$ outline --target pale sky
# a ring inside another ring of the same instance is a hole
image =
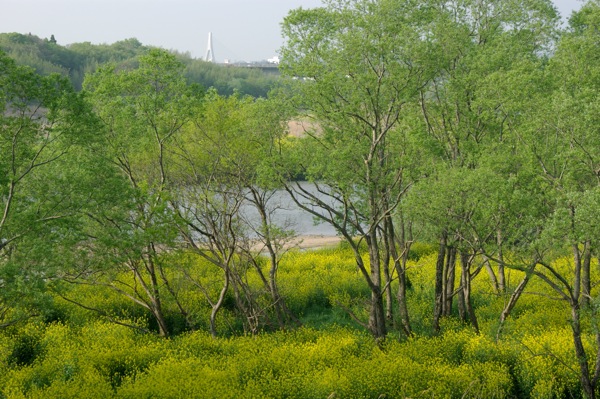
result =
[[[53,34],[60,45],[78,42],[105,43],[110,44],[120,40],[135,37],[144,44],[191,53],[192,57],[203,58],[207,49],[208,33],[212,31],[214,52],[217,63],[227,59],[234,61],[259,61],[274,57],[283,43],[280,31],[280,23],[289,10],[300,7],[311,8],[321,5],[321,0],[0,0],[0,33],[13,32],[30,33],[46,39]],[[563,17],[568,16],[583,3],[578,0],[553,0]]]

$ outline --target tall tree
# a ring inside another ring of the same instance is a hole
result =
[[[88,189],[95,184],[93,174],[97,173],[93,164],[84,159],[95,139],[92,134],[95,121],[82,96],[76,94],[68,81],[56,75],[42,77],[29,68],[19,66],[0,51],[0,260],[2,315],[6,314],[11,304],[26,304],[29,297],[22,292],[14,296],[20,289],[39,283],[41,287],[56,276],[63,256],[73,250],[80,236],[79,217],[83,210],[96,204],[96,193]]]
[[[213,90],[208,94],[194,127],[179,141],[176,156],[181,166],[173,181],[177,183],[171,201],[180,219],[179,230],[194,252],[220,269],[223,277],[221,289],[216,298],[210,298],[208,290],[203,289],[212,307],[211,332],[216,335],[215,318],[227,293],[233,292],[237,308],[246,321],[245,325],[248,331],[255,333],[266,326],[276,324],[282,329],[295,318],[288,310],[277,284],[277,273],[285,242],[291,237],[291,232],[285,225],[274,221],[273,214],[278,205],[276,198],[277,180],[271,179],[273,159],[286,128],[277,109],[273,109],[273,103],[266,100],[255,101],[249,97],[232,96],[228,98],[222,97]],[[263,285],[259,292],[246,283],[247,274],[256,272]],[[265,274],[263,250],[267,257],[269,267]],[[260,291],[267,292],[270,298],[266,300]]]
[[[546,225],[545,235],[546,245],[559,253],[571,253],[573,267],[569,273],[558,271],[550,260],[545,260],[537,274],[549,284],[569,306],[571,314],[571,327],[574,346],[580,369],[581,384],[586,397],[593,398],[598,397],[598,383],[600,379],[600,332],[592,316],[592,331],[596,341],[595,354],[590,357],[590,351],[583,343],[587,323],[583,316],[590,314],[594,316],[596,311],[592,294],[593,271],[591,267],[592,254],[598,252],[600,183],[600,140],[598,115],[600,82],[599,54],[600,2],[589,1],[571,17],[569,30],[562,36],[548,67],[548,76],[553,92],[533,116],[533,126],[527,138],[528,147],[538,168],[539,176],[547,181],[553,206],[553,214]]]
[[[368,322],[364,324],[375,338],[384,338],[387,331],[383,300],[385,282],[382,275],[387,265],[383,263],[385,247],[381,240],[382,235],[394,233],[392,215],[411,180],[406,168],[410,161],[407,135],[411,134],[401,123],[407,103],[412,100],[430,77],[427,62],[428,45],[423,30],[429,18],[426,5],[415,1],[356,1],[328,1],[323,8],[293,10],[283,21],[283,31],[287,41],[283,49],[282,73],[303,79],[297,88],[300,109],[319,126],[318,131],[308,132],[301,142],[298,166],[308,179],[316,183],[320,196],[304,189],[302,185],[288,185],[288,189],[299,205],[321,219],[333,225],[353,249],[357,265],[371,291]],[[364,243],[368,247],[369,263],[365,263],[358,247]],[[407,318],[403,322],[406,333],[411,334]],[[400,306],[405,307],[404,298],[400,298]],[[396,242],[396,237],[388,237],[389,242]],[[405,270],[399,269],[398,274],[404,276]],[[404,308],[400,313],[407,316]]]
[[[488,205],[497,207],[496,212],[490,211],[490,219],[481,218],[476,237],[464,229],[475,228],[473,217],[481,205],[474,201],[471,209],[462,207],[461,197],[486,199],[485,191],[499,190],[494,195],[498,197],[509,192],[502,182],[506,177],[501,174],[516,172],[509,162],[516,138],[513,133],[523,112],[522,107],[544,61],[543,55],[550,50],[557,17],[550,1],[527,1],[517,6],[511,1],[466,1],[438,2],[436,6],[439,17],[431,27],[431,36],[443,43],[446,50],[438,65],[437,75],[420,93],[421,113],[430,137],[436,145],[440,163],[438,171],[424,184],[440,185],[439,195],[447,197],[447,205],[438,208],[439,214],[431,216],[438,226],[439,239],[447,249],[439,260],[434,315],[434,330],[439,329],[439,318],[450,310],[454,288],[453,273],[455,260],[460,258],[462,263],[459,294],[459,309],[462,315],[468,315],[475,328],[476,320],[469,299],[470,265],[486,242],[493,241],[501,252],[505,233],[502,218],[493,216],[502,213],[502,201]],[[469,181],[474,182],[471,177],[463,181],[460,177],[448,186],[448,176],[476,176],[481,168],[481,175],[475,180],[495,176],[486,187],[467,186]],[[503,264],[500,260],[497,277],[489,267],[490,275],[501,292],[505,287]],[[449,226],[439,226],[442,219]],[[489,173],[495,169],[500,173]]]
[[[169,149],[184,126],[190,122],[199,100],[199,93],[186,84],[183,74],[183,66],[173,55],[161,50],[153,50],[141,57],[139,68],[132,70],[118,70],[113,66],[107,66],[86,78],[85,87],[104,126],[106,155],[128,181],[132,195],[122,203],[132,205],[117,220],[102,215],[92,218],[96,228],[107,237],[104,242],[112,243],[113,248],[107,248],[107,253],[115,253],[114,266],[124,268],[131,273],[132,283],[125,282],[117,278],[109,282],[109,286],[148,310],[156,321],[160,335],[167,336],[169,332],[162,305],[164,295],[174,294],[169,285],[160,255],[161,246],[169,246],[176,235],[172,221],[173,215],[168,205],[169,193],[169,168],[175,167],[167,162]]]

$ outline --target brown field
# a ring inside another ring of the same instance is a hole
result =
[[[308,132],[320,132],[321,130],[319,126],[314,122],[306,120],[292,120],[288,122],[289,135],[295,137],[300,137],[304,136]]]

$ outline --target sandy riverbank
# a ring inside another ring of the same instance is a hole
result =
[[[300,235],[288,242],[285,246],[288,250],[289,249],[295,248],[304,250],[309,249],[317,249],[322,248],[333,247],[339,244],[342,238],[335,236],[313,235]],[[262,244],[257,244],[253,246],[253,250],[261,251],[265,250]]]
[[[341,240],[341,238],[336,236],[309,235],[303,235],[295,238],[290,244],[291,247],[296,247],[302,249],[312,249],[326,247],[334,246],[338,244]]]

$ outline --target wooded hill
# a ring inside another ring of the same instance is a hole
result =
[[[137,57],[146,53],[153,47],[144,45],[135,38],[126,39],[112,44],[102,44],[96,45],[89,42],[76,43],[65,46],[59,44],[54,37],[43,39],[31,34],[9,33],[0,33],[0,48],[19,64],[33,67],[39,74],[46,75],[52,73],[58,73],[69,78],[75,88],[79,90],[86,74],[96,71],[101,64],[114,63],[120,68],[135,68],[138,62]],[[185,66],[185,76],[189,83],[195,83],[206,89],[215,88],[219,94],[230,95],[236,91],[243,95],[249,95],[255,97],[266,97],[267,93],[277,84],[278,76],[264,73],[258,69],[230,66],[224,67],[193,58],[188,54],[172,51]]]

